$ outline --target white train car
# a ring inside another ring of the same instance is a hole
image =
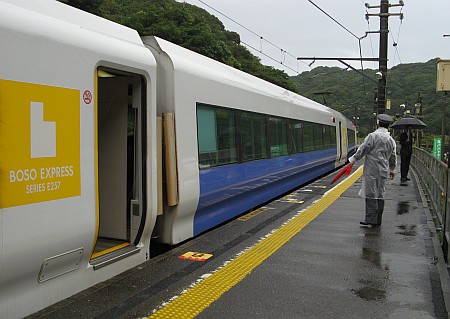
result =
[[[244,212],[333,170],[345,163],[353,149],[348,140],[352,124],[338,112],[267,82],[155,37],[140,38],[136,31],[67,6],[52,0],[0,0],[0,35],[5,44],[0,51],[0,217],[0,318],[19,318],[37,311],[150,259],[150,240],[156,236],[161,243],[176,244],[202,233]],[[159,117],[163,118],[164,135],[159,124]]]
[[[265,81],[158,38],[144,36],[143,41],[154,54],[158,65],[158,113],[174,113],[176,144],[176,160],[178,172],[177,192],[172,197],[178,197],[172,207],[166,207],[164,214],[159,217],[156,233],[164,243],[175,244],[199,234],[225,221],[307,182],[344,164],[347,159],[347,119],[334,110]],[[335,142],[318,148],[313,139],[308,147],[298,152],[290,152],[288,125],[301,125],[310,124],[313,129],[326,129]],[[257,121],[262,121],[260,129],[264,131],[280,122],[283,138],[272,143],[270,135],[264,138],[264,147],[259,154],[245,154],[245,143],[252,145],[246,147],[257,148],[254,141],[244,141],[243,135],[257,134],[256,130],[244,133],[244,116],[251,117],[246,120],[251,125],[258,125]],[[232,131],[218,135],[220,116],[227,116],[227,129]],[[228,142],[221,150],[219,138],[226,138]]]
[[[156,147],[156,62],[150,51],[146,49],[136,31],[72,8],[55,1],[0,0],[0,37],[4,43],[0,53],[0,318],[19,318],[43,308],[142,263],[149,258],[149,242],[156,218]]]

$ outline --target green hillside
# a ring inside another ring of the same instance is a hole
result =
[[[377,84],[367,79],[355,71],[347,71],[337,67],[317,67],[308,72],[304,72],[293,78],[296,82],[302,95],[315,100],[341,112],[352,120],[356,114],[360,118],[358,122],[362,137],[373,129],[374,94]],[[424,63],[401,64],[388,70],[387,77],[387,98],[391,100],[391,109],[386,113],[398,117],[404,115],[405,111],[409,110],[411,115],[415,115],[416,111],[415,105],[418,101],[419,92],[422,99],[423,111],[423,120],[428,126],[426,131],[435,134],[441,134],[442,108],[449,103],[443,92],[436,92],[436,80],[437,58]],[[374,79],[377,70],[365,69],[363,73]],[[400,108],[402,104],[406,105],[406,109]]]
[[[222,22],[217,18],[201,8],[185,3],[180,3],[173,0],[60,0],[65,3],[135,29],[142,35],[155,35],[214,59],[227,64],[295,92],[315,100],[341,112],[352,120],[357,115],[360,136],[364,136],[373,129],[374,95],[375,83],[366,79],[357,72],[337,67],[318,67],[290,78],[285,72],[269,66],[262,65],[260,59],[254,55],[245,47],[240,44],[240,34],[226,30]],[[391,100],[392,109],[387,111],[391,115],[402,116],[405,110],[400,108],[401,103],[414,115],[419,92],[423,100],[423,121],[428,125],[426,132],[430,134],[441,134],[442,109],[448,102],[442,92],[436,93],[436,59],[424,63],[402,64],[388,70],[387,82],[388,88],[387,98]],[[365,69],[364,74],[375,79],[376,70]],[[446,116],[445,123],[450,123]],[[324,51],[323,56],[328,55]]]

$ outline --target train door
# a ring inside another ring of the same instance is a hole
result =
[[[347,146],[347,130],[346,128],[342,126],[342,122],[340,120],[339,122],[339,136],[338,155],[338,160],[339,164],[344,164],[346,161],[348,147]]]
[[[143,187],[143,179],[145,167],[143,159],[145,136],[144,120],[145,106],[145,82],[140,75],[100,67],[97,71],[97,92],[98,98],[97,117],[97,237],[91,261],[95,268],[97,261],[116,260],[121,256],[125,257],[131,253],[140,251],[134,244],[139,240],[145,216],[144,212],[145,202]]]

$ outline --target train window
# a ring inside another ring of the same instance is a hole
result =
[[[222,165],[229,164],[237,162],[237,153],[235,131],[236,133],[235,120],[235,112],[232,110],[200,105],[197,108],[197,125],[198,141],[199,163],[200,168],[212,167]]]
[[[356,142],[355,137],[355,131],[351,130],[352,129],[347,129],[348,139],[348,145],[354,144]]]
[[[306,152],[315,150],[314,149],[314,128],[313,130],[314,124],[309,122],[304,122],[303,135],[303,150]]]
[[[290,153],[293,154],[299,153],[303,152],[303,124],[301,121],[293,120],[289,120],[289,136],[288,141],[289,139]]]
[[[323,135],[323,125],[315,123],[313,127],[314,127],[314,149],[316,150],[320,150],[324,148]]]
[[[324,145],[324,149],[332,148],[333,146],[333,142],[331,134],[333,127],[327,125],[323,125],[323,135]]]
[[[287,138],[287,120],[282,118],[274,117],[269,117],[269,137],[271,157],[274,157],[288,155]]]
[[[332,126],[330,128],[330,134],[331,144],[332,142],[331,147],[336,148],[337,144],[336,133],[336,127]]]
[[[242,157],[244,161],[248,161],[262,159],[267,158],[266,137],[266,123],[265,125],[266,116],[265,115],[247,112],[242,112],[240,120],[241,131],[242,151]]]

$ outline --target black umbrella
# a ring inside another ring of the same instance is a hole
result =
[[[409,128],[414,129],[422,129],[426,127],[427,125],[423,122],[416,118],[409,117],[405,118],[402,118],[397,121],[389,127],[396,129],[405,129]]]

